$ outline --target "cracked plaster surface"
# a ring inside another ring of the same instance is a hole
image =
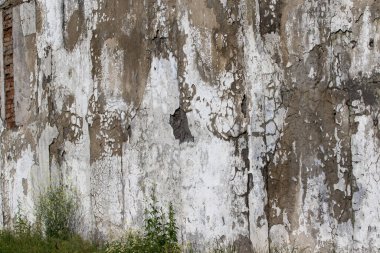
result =
[[[255,0],[224,1],[212,0],[123,1],[119,0],[38,0],[24,3],[18,1],[14,8],[14,45],[17,49],[14,58],[20,69],[15,74],[16,93],[18,128],[9,130],[0,121],[0,226],[11,227],[19,202],[32,221],[34,204],[39,194],[50,184],[60,183],[76,188],[81,198],[81,233],[89,238],[102,239],[117,238],[127,229],[141,227],[151,188],[155,187],[159,201],[166,206],[171,200],[175,207],[181,240],[192,243],[201,250],[212,247],[215,242],[238,245],[241,252],[267,252],[289,247],[308,252],[372,252],[380,249],[380,227],[378,190],[380,186],[379,162],[380,128],[378,123],[380,95],[380,68],[379,1]],[[0,1],[5,9],[17,1]]]

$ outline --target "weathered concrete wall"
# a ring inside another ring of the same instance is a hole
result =
[[[1,121],[0,170],[0,224],[10,227],[19,203],[33,221],[33,205],[39,193],[50,183],[62,183],[76,188],[81,196],[83,223],[79,225],[83,233],[94,238],[115,238],[129,228],[140,227],[151,188],[155,186],[159,200],[164,204],[173,201],[177,215],[182,240],[196,243],[200,249],[210,246],[216,241],[240,245],[241,252],[265,252],[290,246],[308,252],[369,252],[380,250],[380,200],[378,192],[380,185],[380,128],[379,124],[380,94],[380,3],[375,0],[356,1],[352,0],[242,0],[238,1],[200,0],[132,1],[126,0],[37,0],[13,8],[14,22],[15,102],[17,127],[10,129]]]

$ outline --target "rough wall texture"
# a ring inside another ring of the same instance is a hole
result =
[[[39,193],[50,184],[61,183],[76,188],[81,197],[83,223],[79,225],[83,234],[93,238],[115,238],[128,229],[141,226],[145,207],[152,187],[156,188],[158,199],[164,204],[173,201],[177,214],[181,239],[195,244],[203,250],[216,242],[238,245],[241,252],[266,252],[290,247],[309,252],[368,252],[380,250],[380,127],[379,123],[380,101],[380,2],[375,0],[164,0],[41,0],[20,2],[4,1],[2,16],[11,10],[13,15],[14,107],[16,128],[7,127],[6,82],[2,73],[1,100],[3,118],[0,124],[0,226],[11,226],[19,203],[33,221],[33,207]],[[7,76],[7,67],[1,58],[0,65]]]

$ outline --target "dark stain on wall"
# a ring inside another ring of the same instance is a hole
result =
[[[107,118],[101,115],[96,115],[93,119],[93,123],[89,126],[90,144],[91,142],[90,151],[90,162],[93,163],[107,156],[115,156],[122,157],[122,145],[128,138],[128,133],[123,125],[117,115],[110,116]]]
[[[236,251],[236,252],[243,253],[251,253],[255,252],[253,249],[252,243],[250,239],[251,238],[249,238],[245,236],[239,235],[237,239],[234,241],[233,245]]]
[[[266,34],[274,33],[278,33],[279,32],[281,27],[282,10],[282,4],[283,6],[282,0],[275,0],[277,1],[269,0],[261,0],[259,1],[260,23],[260,33],[263,37]]]
[[[64,26],[64,37],[63,35],[65,48],[70,51],[72,51],[80,40],[81,36],[84,36],[86,31],[86,23],[84,9],[84,0],[78,0],[78,4],[77,2],[78,7],[71,15],[67,23],[63,22]],[[65,1],[63,1],[63,7],[62,5],[63,13],[64,15],[65,13]]]
[[[102,17],[97,24],[91,39],[91,53],[93,69],[92,70],[92,76],[95,81],[102,78],[102,52],[107,40],[114,40],[116,43],[114,50],[122,51],[123,56],[122,91],[123,97],[126,102],[138,106],[141,102],[143,94],[144,93],[151,62],[151,53],[147,50],[148,44],[149,33],[155,33],[151,27],[152,16],[154,16],[153,9],[154,1],[129,1],[111,0],[109,1],[99,1],[99,10],[93,14]],[[127,19],[128,16],[135,17],[132,22]]]
[[[330,47],[328,43],[318,45],[308,52],[308,56],[285,70],[286,82],[282,89],[282,103],[288,110],[278,147],[276,151],[278,163],[270,163],[267,180],[268,202],[267,212],[269,227],[279,224],[285,225],[289,232],[299,228],[299,218],[302,212],[306,216],[307,224],[305,224],[310,230],[312,238],[317,238],[318,230],[312,228],[315,223],[322,223],[326,222],[323,217],[326,211],[321,208],[311,209],[305,211],[298,206],[305,206],[306,192],[310,192],[310,180],[320,180],[321,184],[313,196],[316,203],[328,203],[328,212],[339,223],[352,221],[354,214],[352,207],[352,196],[356,189],[352,168],[351,137],[354,126],[351,118],[350,103],[352,96],[346,82],[342,87],[335,87],[336,76],[330,74],[331,68]],[[283,223],[283,214],[287,214],[290,227]],[[342,68],[348,68],[351,62],[340,62]],[[344,189],[336,189],[336,185],[343,181]],[[336,149],[337,145],[341,148],[338,156]],[[309,73],[313,68],[313,75],[304,74]],[[291,237],[290,241],[298,239]],[[281,210],[279,215],[276,210]]]
[[[36,31],[37,33],[41,33],[42,31],[43,24],[44,20],[43,19],[43,12],[41,8],[40,2],[36,1]]]
[[[369,76],[363,76],[353,79],[349,79],[346,83],[349,94],[352,101],[357,100],[361,100],[362,97],[364,104],[377,108],[378,108],[380,104],[380,74],[374,73]]]
[[[184,142],[194,142],[194,137],[193,137],[189,128],[188,121],[186,113],[181,108],[177,108],[173,115],[170,115],[170,119],[169,123],[173,129],[173,134],[175,138],[179,140],[180,144]]]

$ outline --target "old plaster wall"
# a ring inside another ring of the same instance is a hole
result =
[[[128,229],[141,227],[151,188],[155,187],[159,201],[165,206],[171,200],[174,204],[182,241],[192,243],[201,250],[219,243],[237,245],[240,252],[265,252],[288,248],[313,252],[372,252],[380,249],[380,173],[380,128],[379,124],[380,80],[380,3],[375,0],[255,0],[148,0],[142,1],[119,0],[37,0],[13,6],[16,128],[9,129],[0,121],[0,226],[11,226],[19,205],[32,221],[33,208],[38,195],[50,184],[60,183],[75,188],[80,196],[83,220],[78,226],[82,234],[94,239],[116,238]],[[6,9],[13,1],[0,1]]]

